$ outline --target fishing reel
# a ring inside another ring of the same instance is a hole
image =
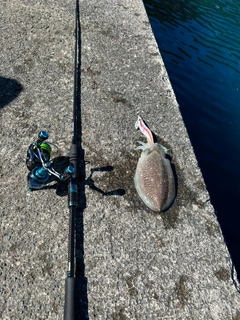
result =
[[[46,141],[49,136],[47,131],[40,131],[38,136],[38,140],[30,145],[27,152],[26,165],[29,171],[30,171],[27,178],[28,182],[28,188],[30,191],[33,190],[40,189],[46,185],[54,181],[67,181],[74,173],[74,167],[71,165],[67,166],[62,174],[56,171],[53,166],[53,161],[50,160],[51,156],[51,152],[52,150],[51,145],[56,146],[52,143]]]

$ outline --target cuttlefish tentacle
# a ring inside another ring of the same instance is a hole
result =
[[[145,143],[142,141],[136,141],[140,144],[142,145],[137,147],[133,150],[144,150],[145,148],[146,143]]]
[[[170,162],[166,157],[167,149],[161,145],[154,143],[153,135],[149,128],[144,123],[139,115],[136,124],[135,123],[136,128],[140,128],[141,132],[147,137],[147,143],[139,142],[142,145],[135,148],[142,150],[141,157],[139,158],[134,178],[134,183],[139,196],[148,207],[153,210],[159,212],[164,211],[170,207],[176,195],[174,175],[173,174]]]

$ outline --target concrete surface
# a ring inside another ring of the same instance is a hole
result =
[[[77,276],[78,284],[77,299],[78,319],[215,319],[240,319],[240,300],[233,266],[212,207],[170,84],[141,0],[122,0],[90,1],[80,0],[82,52],[81,75],[81,121],[78,125],[82,130],[80,147],[84,153],[85,166],[81,169],[81,177],[86,176],[86,183],[80,182],[80,205],[77,218]],[[64,283],[67,264],[68,212],[66,196],[59,197],[54,189],[45,190],[29,193],[25,191],[27,171],[25,160],[28,145],[34,140],[41,129],[49,130],[51,141],[58,143],[62,155],[67,155],[70,146],[73,90],[74,2],[58,0],[50,1],[2,1],[0,15],[0,61],[1,131],[0,135],[1,177],[1,276],[0,319],[63,319]],[[142,135],[133,128],[138,114],[142,116],[168,150],[177,175],[178,189],[177,198],[172,208],[166,213],[154,214],[145,210],[138,199],[133,184],[133,175],[140,152],[134,150]]]

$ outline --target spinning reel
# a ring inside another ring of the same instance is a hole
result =
[[[54,181],[65,181],[69,179],[74,172],[74,168],[71,164],[65,168],[64,172],[61,174],[53,168],[53,161],[50,160],[52,148],[50,142],[46,142],[49,136],[47,131],[40,131],[38,136],[38,140],[31,144],[28,149],[27,154],[26,163],[27,167],[30,171],[27,178],[28,182],[28,188],[30,191],[36,189],[40,189],[44,186]]]

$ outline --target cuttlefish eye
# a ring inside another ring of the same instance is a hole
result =
[[[148,148],[147,148],[143,151],[144,155],[145,156],[149,155],[152,151]]]

